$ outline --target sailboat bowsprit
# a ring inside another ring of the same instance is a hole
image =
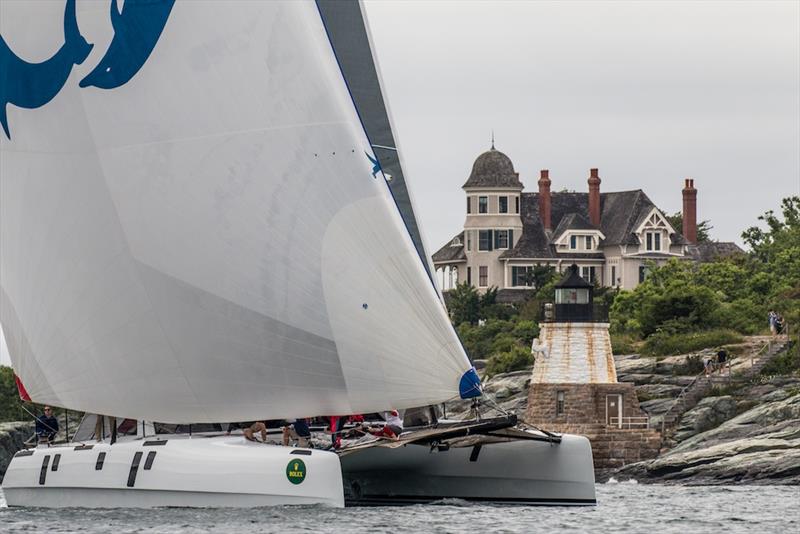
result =
[[[32,401],[145,422],[196,423],[305,417],[328,413],[358,413],[423,406],[480,394],[480,383],[448,319],[430,271],[383,96],[362,5],[355,2],[127,2],[122,5],[70,1],[0,3],[4,71],[13,62],[26,62],[17,79],[0,76],[5,136],[0,135],[0,316],[16,373]],[[144,422],[131,434],[110,442],[43,448],[13,459],[3,484],[8,504],[40,504],[43,492],[52,506],[252,505],[318,502],[341,506],[344,498],[339,457],[335,453],[253,445],[231,436],[154,439]],[[590,465],[560,484],[557,469],[537,484],[545,494],[567,486],[570,499],[595,500],[588,442],[578,446]],[[67,76],[62,88],[33,109],[15,105],[12,88],[33,91],[57,72]],[[38,32],[38,28],[56,28],[62,26],[94,46],[85,61],[69,63],[69,34]],[[391,464],[421,444],[381,450]]]

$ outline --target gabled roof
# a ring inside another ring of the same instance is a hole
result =
[[[551,222],[555,230],[548,235],[543,226],[539,214],[539,193],[521,193],[521,216],[523,224],[523,233],[514,248],[502,253],[500,259],[521,258],[552,258],[565,256],[556,253],[551,241],[567,229],[597,229],[589,223],[584,214],[588,214],[588,193],[570,192],[551,192]],[[634,232],[656,206],[642,190],[601,193],[601,223],[599,229],[604,235],[603,245],[639,245],[639,240]],[[688,244],[680,233],[671,234],[672,244]]]
[[[460,261],[466,259],[464,248],[464,231],[458,234],[435,253],[433,254],[432,259],[435,263]],[[453,241],[458,239],[461,245],[453,245]]]

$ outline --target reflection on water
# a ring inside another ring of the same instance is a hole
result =
[[[59,510],[7,508],[0,492],[0,532],[46,531],[51,532],[129,533],[220,532],[366,532],[398,532],[477,533],[494,531],[507,532],[540,532],[546,530],[568,530],[572,532],[669,534],[674,533],[737,533],[800,532],[800,487],[759,486],[705,487],[661,486],[614,482],[598,486],[598,507],[580,508],[528,507],[478,505],[450,500],[439,504],[389,508],[385,507],[336,509],[316,507],[280,507],[253,509],[169,509]]]

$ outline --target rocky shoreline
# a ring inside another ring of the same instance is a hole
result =
[[[683,414],[675,430],[656,459],[630,464],[617,470],[598,470],[595,475],[600,483],[613,478],[619,481],[634,480],[644,483],[673,483],[702,485],[734,483],[800,485],[800,377],[789,376],[757,377],[744,381],[735,379],[748,364],[744,357],[733,361],[732,380],[712,389],[709,395]],[[615,356],[617,372],[620,382],[634,382],[643,409],[651,416],[651,428],[660,428],[662,418],[684,387],[692,382],[694,374],[684,374],[691,369],[690,361],[701,359],[709,350],[696,353],[659,359],[634,355]],[[496,405],[522,419],[526,413],[531,369],[492,376],[483,380],[487,399],[483,406]],[[448,418],[467,418],[470,414],[470,402],[456,401],[447,404]],[[740,353],[748,353],[753,347],[746,344],[738,349]],[[479,374],[482,362],[478,361]]]
[[[33,422],[8,422],[4,423],[0,423],[0,482],[1,482],[9,463],[16,452],[22,449],[24,445],[24,441],[32,435],[34,428]]]

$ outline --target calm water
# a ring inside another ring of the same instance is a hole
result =
[[[242,510],[226,509],[91,510],[75,509],[61,511],[7,508],[0,491],[0,532],[67,532],[162,533],[185,532],[348,532],[424,532],[481,534],[485,532],[540,532],[551,530],[608,534],[617,532],[657,534],[672,533],[742,533],[755,534],[800,532],[800,487],[755,486],[719,487],[695,487],[640,485],[628,483],[597,485],[599,506],[590,508],[516,507],[475,505],[459,502],[391,508],[353,508],[334,510],[318,507],[289,507]]]

